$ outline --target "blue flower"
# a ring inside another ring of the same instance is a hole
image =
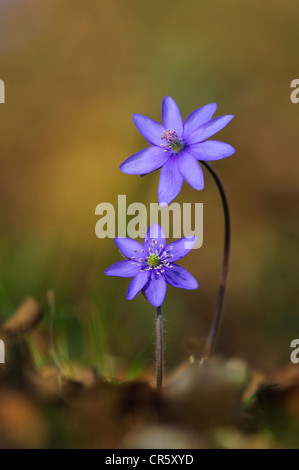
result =
[[[235,154],[235,149],[229,144],[214,140],[206,140],[225,127],[234,116],[230,115],[222,116],[212,119],[217,107],[215,103],[208,104],[192,112],[184,124],[177,104],[169,95],[162,100],[162,119],[163,125],[145,116],[138,114],[133,114],[133,121],[140,132],[152,146],[138,152],[127,159],[120,166],[121,171],[127,174],[146,174],[161,168],[158,195],[159,205],[164,206],[168,204],[179,194],[184,180],[195,189],[202,190],[204,186],[203,172],[197,160],[208,161],[218,160]]]
[[[127,259],[118,262],[106,269],[105,274],[109,276],[113,276],[133,278],[129,285],[126,297],[131,300],[143,289],[148,300],[153,306],[157,307],[161,306],[165,297],[167,284],[180,288],[191,290],[198,288],[197,280],[186,270],[174,263],[185,256],[192,249],[196,242],[196,237],[183,238],[175,241],[167,246],[165,235],[162,229],[158,224],[154,224],[148,230],[142,245],[137,241],[129,238],[115,238],[115,242],[118,248]]]

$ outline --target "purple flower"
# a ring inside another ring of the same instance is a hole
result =
[[[197,160],[209,161],[218,160],[232,155],[236,150],[229,144],[214,140],[206,140],[224,128],[234,116],[230,115],[222,116],[212,119],[217,107],[215,103],[208,104],[192,112],[184,124],[177,104],[169,95],[162,100],[162,119],[163,125],[145,116],[138,114],[133,114],[133,121],[140,133],[144,136],[151,146],[136,153],[123,162],[120,166],[121,171],[128,174],[146,174],[161,168],[161,172],[158,193],[159,205],[164,206],[168,204],[179,194],[184,180],[195,189],[202,190],[204,186],[203,172]]]
[[[128,277],[133,277],[128,289],[126,297],[131,300],[143,289],[148,300],[153,306],[158,307],[162,304],[165,296],[167,283],[175,287],[191,290],[198,288],[197,280],[186,270],[174,263],[185,256],[192,249],[196,242],[196,237],[183,238],[167,245],[165,236],[163,230],[158,224],[154,224],[148,230],[142,245],[135,240],[128,238],[115,238],[115,242],[121,252],[128,259],[117,262],[105,270],[105,274],[109,276]]]

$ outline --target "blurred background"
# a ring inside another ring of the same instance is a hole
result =
[[[63,358],[97,367],[109,374],[110,357],[119,358],[130,375],[138,374],[146,365],[152,366],[154,343],[154,309],[139,296],[131,303],[124,298],[129,280],[104,277],[105,268],[120,258],[112,239],[99,240],[95,235],[95,207],[102,202],[117,203],[117,194],[127,194],[127,203],[138,201],[147,205],[157,200],[158,172],[143,179],[122,174],[118,165],[127,157],[146,146],[146,142],[133,125],[131,117],[136,111],[160,121],[161,99],[168,94],[178,102],[184,119],[196,108],[214,101],[218,104],[217,115],[235,114],[235,119],[217,137],[238,149],[234,157],[213,163],[227,191],[232,219],[232,252],[224,317],[217,351],[227,357],[237,356],[262,369],[271,370],[289,362],[291,340],[299,336],[298,268],[298,187],[299,167],[298,106],[290,101],[290,82],[298,76],[298,0],[264,2],[228,0],[224,2],[189,0],[185,2],[164,0],[147,2],[106,0],[71,1],[45,0],[0,0],[0,77],[6,84],[6,103],[0,106],[0,315],[7,319],[26,295],[32,295],[43,305],[46,313],[42,328],[47,331],[49,320],[47,290],[53,289],[56,296],[57,319],[55,329],[58,352]],[[169,287],[164,305],[167,369],[172,370],[193,352],[200,354],[210,326],[218,286],[223,242],[223,218],[219,196],[209,175],[205,173],[205,189],[198,193],[185,183],[177,202],[204,202],[204,242],[202,247],[180,263],[197,277],[200,289],[190,292]]]

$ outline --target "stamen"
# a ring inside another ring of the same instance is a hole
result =
[[[170,129],[166,129],[161,135],[161,140],[166,142],[161,144],[161,147],[165,149],[166,151],[169,150],[173,151],[176,153],[180,152],[184,147],[182,138],[179,138],[179,137],[176,131]]]

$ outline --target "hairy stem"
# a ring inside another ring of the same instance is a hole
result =
[[[162,314],[162,310],[161,306],[156,308],[156,387],[158,391],[162,391],[163,371],[163,335]]]
[[[227,281],[229,263],[230,245],[230,217],[228,204],[225,192],[221,182],[215,171],[211,168],[209,164],[204,161],[199,162],[209,171],[215,182],[219,191],[222,203],[224,215],[224,245],[222,265],[220,281],[213,319],[203,355],[203,361],[207,361],[214,351],[218,333],[220,324],[223,303]]]

